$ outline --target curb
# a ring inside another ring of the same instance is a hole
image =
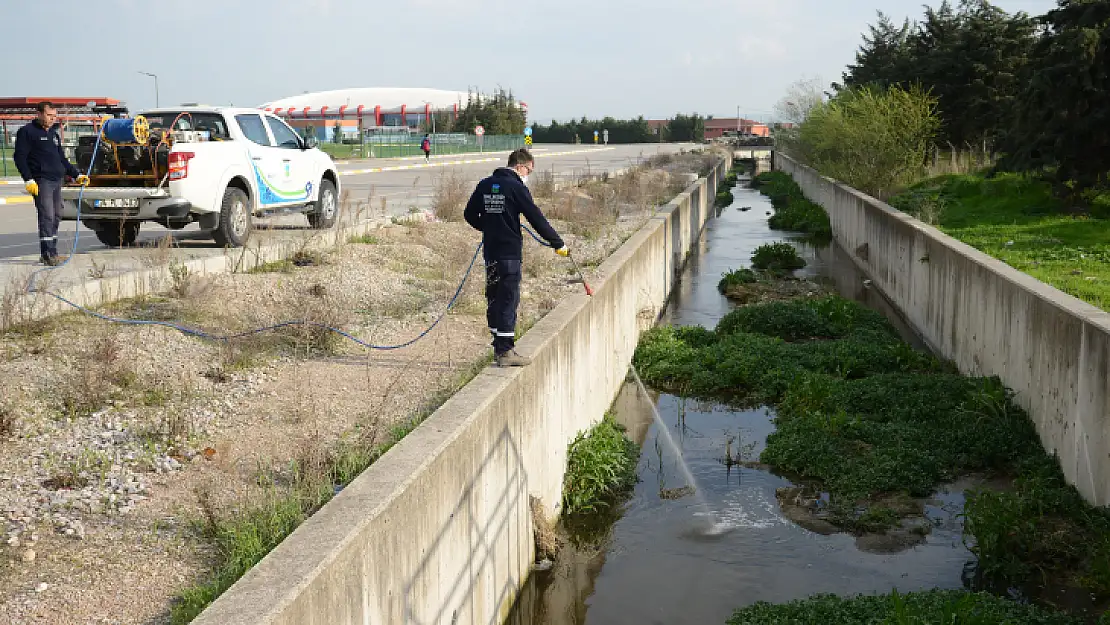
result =
[[[247,272],[261,265],[286,259],[303,250],[324,251],[338,247],[352,238],[364,235],[390,223],[389,219],[373,218],[357,224],[317,233],[307,240],[283,241],[254,247],[226,248],[223,254],[199,258],[179,259],[160,267],[128,271],[105,278],[84,280],[82,283],[51,290],[57,295],[85,308],[92,308],[116,301],[141,295],[160,292],[164,286],[173,283],[169,265],[186,268],[190,275],[212,275]],[[26,317],[17,320],[22,323],[41,320],[62,312],[73,311],[71,307],[44,293],[25,294],[29,301],[22,304]]]

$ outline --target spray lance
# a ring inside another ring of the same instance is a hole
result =
[[[584,286],[586,294],[592,297],[593,293],[592,289],[585,280],[584,276],[575,260],[567,249],[567,256],[570,260],[575,270],[578,274],[581,281]]]

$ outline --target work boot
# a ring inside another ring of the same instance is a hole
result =
[[[531,359],[523,356],[516,352],[514,348],[497,356],[497,363],[499,367],[523,367],[531,364]]]
[[[67,260],[68,256],[49,255],[45,255],[41,257],[41,261],[44,265],[51,266],[58,266],[62,264]]]

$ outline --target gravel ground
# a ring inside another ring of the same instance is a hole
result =
[[[295,462],[324,452],[354,429],[382,430],[414,413],[472,364],[489,355],[480,260],[456,307],[428,337],[403,351],[371,351],[335,336],[291,328],[222,345],[159,327],[111,326],[86,317],[65,315],[35,329],[0,336],[0,566],[0,623],[167,623],[173,596],[206,576],[216,558],[211,545],[197,529],[202,494],[223,512],[269,495]],[[184,320],[188,325],[228,332],[300,317],[338,326],[363,340],[382,345],[409,340],[430,324],[444,307],[471,258],[479,236],[464,223],[427,221],[381,228],[364,242],[350,243],[284,270],[181,279],[172,294],[116,304],[112,310],[135,318]],[[675,176],[660,170],[539,200],[546,213],[576,219],[603,209],[607,216],[582,225],[553,219],[587,274],[645,222],[653,206],[675,191]],[[520,322],[525,328],[581,288],[565,260],[527,239]],[[701,168],[702,156],[661,165],[673,173]]]

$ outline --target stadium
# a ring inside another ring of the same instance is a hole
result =
[[[302,129],[312,127],[319,140],[332,141],[337,124],[344,136],[355,137],[364,134],[417,131],[433,117],[454,119],[466,105],[470,96],[467,92],[424,88],[352,88],[303,94],[265,103],[259,107],[282,117],[293,126]],[[527,103],[519,102],[521,108],[527,112]]]

